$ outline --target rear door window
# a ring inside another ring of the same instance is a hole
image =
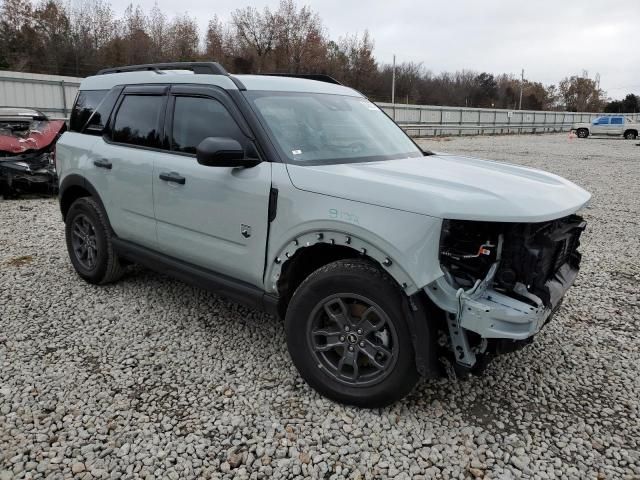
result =
[[[623,118],[621,117],[615,117],[611,118],[611,124],[614,125],[622,125],[623,123]]]
[[[114,142],[123,143],[152,148],[160,148],[160,123],[164,100],[165,97],[161,95],[125,95],[121,103],[116,115],[112,130],[111,137]]]
[[[180,96],[176,96],[173,114],[173,124],[171,132],[171,151],[194,154],[199,143],[207,137],[222,137],[235,139],[245,147],[246,138],[235,121],[222,103],[211,98]]]

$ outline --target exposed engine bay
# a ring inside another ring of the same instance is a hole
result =
[[[445,220],[442,231],[440,253],[440,262],[453,286],[468,288],[473,286],[476,281],[484,279],[500,253],[500,261],[493,280],[492,288],[515,298],[537,306],[531,295],[537,296],[545,306],[550,306],[551,296],[546,284],[565,262],[577,269],[580,263],[581,255],[577,250],[580,236],[586,225],[582,217],[575,215],[567,217],[547,222],[537,223],[499,223]],[[497,250],[502,235],[501,253]]]
[[[424,289],[428,295],[446,313],[446,340],[440,343],[454,353],[457,365],[471,370],[485,364],[492,355],[515,350],[529,343],[536,332],[548,322],[561,303],[564,294],[574,281],[579,269],[581,255],[578,251],[580,236],[587,224],[578,214],[542,223],[511,223],[447,220],[443,222],[440,245],[440,264],[445,276]]]
[[[36,193],[55,194],[57,190],[57,178],[54,162],[54,151],[55,143],[59,137],[66,129],[65,120],[49,120],[43,113],[30,109],[0,108],[0,194],[7,198],[18,196],[23,193]]]

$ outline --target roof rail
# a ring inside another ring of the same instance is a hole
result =
[[[160,63],[136,65],[116,67],[103,69],[97,72],[97,75],[116,73],[140,71],[154,71],[157,73],[163,73],[162,70],[189,70],[196,74],[207,74],[222,75],[229,76],[228,72],[217,62],[174,62],[170,63]]]
[[[340,85],[342,85],[342,83],[330,76],[325,74],[308,74],[286,73],[262,73],[258,75],[273,76],[277,76],[299,78],[313,80]]]

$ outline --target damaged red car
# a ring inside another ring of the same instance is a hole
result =
[[[66,124],[64,120],[51,120],[41,112],[33,109],[0,107],[0,194],[6,198],[16,197],[23,193],[42,193],[55,194],[57,190],[57,180],[54,161],[54,152],[55,144],[60,135],[66,130]]]

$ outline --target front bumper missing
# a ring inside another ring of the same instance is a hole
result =
[[[0,158],[0,195],[7,197],[13,197],[17,196],[21,193],[34,193],[53,194],[57,193],[57,176],[53,164],[51,163],[49,152],[44,154],[28,155]]]
[[[423,289],[433,302],[446,313],[451,341],[457,363],[471,368],[476,362],[476,354],[479,348],[471,348],[466,331],[475,332],[483,339],[525,340],[538,332],[550,316],[559,306],[565,293],[573,283],[579,270],[566,262],[546,284],[550,294],[550,304],[546,305],[537,297],[529,293],[523,285],[518,286],[517,293],[531,301],[527,302],[506,295],[491,288],[497,264],[493,266],[486,278],[468,290],[452,288],[443,275]]]

